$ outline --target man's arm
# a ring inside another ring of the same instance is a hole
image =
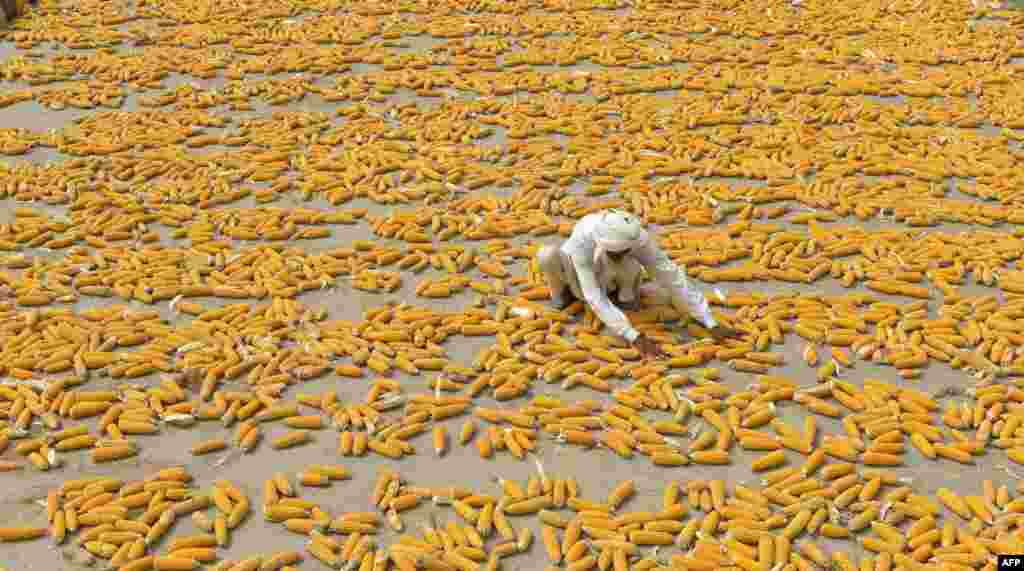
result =
[[[676,265],[657,245],[652,242],[635,254],[637,258],[658,284],[669,292],[672,297],[674,304],[683,304],[693,316],[709,329],[714,328],[718,324],[711,312],[710,306],[702,292],[690,283],[683,270]]]
[[[580,287],[584,300],[601,321],[615,334],[625,338],[628,342],[633,343],[639,335],[638,331],[632,327],[630,322],[626,315],[610,301],[606,292],[601,289],[597,281],[592,264],[580,260],[576,257],[572,257]]]

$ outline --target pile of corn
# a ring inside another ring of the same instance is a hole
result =
[[[0,108],[78,112],[80,117],[52,131],[0,128],[0,155],[60,154],[60,161],[0,163],[0,440],[0,478],[65,469],[68,458],[113,465],[141,454],[149,437],[201,423],[221,423],[223,434],[179,451],[181,464],[136,481],[76,474],[46,495],[46,522],[0,528],[0,542],[73,540],[80,564],[102,559],[122,571],[275,571],[320,565],[352,571],[539,569],[524,554],[542,550],[553,571],[995,570],[995,554],[1024,553],[1024,486],[984,475],[975,494],[918,491],[903,474],[923,457],[927,469],[952,470],[992,458],[1008,473],[1024,460],[1024,243],[1021,160],[1024,125],[1022,14],[972,2],[680,2],[596,0],[427,2],[140,0],[134,3],[47,1],[0,33],[12,54],[0,63]],[[725,287],[761,284],[761,289],[711,295],[717,320],[742,330],[743,339],[716,342],[671,308],[650,307],[629,314],[637,328],[661,344],[668,357],[649,360],[610,335],[581,303],[555,311],[533,257],[542,239],[568,236],[578,218],[607,207],[627,209],[660,228],[661,246],[696,280]],[[193,455],[270,454],[322,440],[335,428],[338,460],[441,461],[455,445],[538,464],[530,481],[433,487],[417,484],[412,469],[382,468],[366,510],[335,513],[299,493],[353,478],[346,464],[322,464],[266,475],[260,501],[227,479],[199,488],[187,467]],[[575,475],[550,476],[537,458],[546,447],[587,448],[613,462],[644,462],[667,468],[660,512],[624,509],[641,487],[627,479],[605,497],[588,496]],[[225,561],[220,553],[254,512],[307,540],[303,549]],[[303,302],[303,296],[334,289],[391,300],[349,322]],[[686,477],[686,470],[748,462],[760,486]],[[305,383],[365,379],[365,399],[347,402],[336,389],[303,393]],[[408,530],[402,514],[428,505],[453,511],[448,521]],[[963,370],[959,384],[936,391],[923,388],[927,370]],[[450,357],[453,340],[488,339],[471,364]],[[801,385],[778,368],[811,367],[817,383]],[[858,362],[887,367],[889,379],[858,374]],[[341,226],[363,229],[365,239],[336,243]],[[203,534],[173,534],[174,523],[187,517]],[[809,288],[831,281],[850,291],[830,296]],[[337,102],[333,113],[306,111],[310,101]],[[818,417],[841,421],[838,435],[820,430]],[[802,424],[785,420],[785,406],[807,411]],[[423,438],[436,459],[416,453]],[[747,376],[743,391],[723,381]]]

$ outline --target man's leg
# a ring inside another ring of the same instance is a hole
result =
[[[552,302],[559,307],[564,307],[576,300],[566,282],[561,256],[560,245],[549,245],[541,248],[536,255],[539,269],[543,273],[551,295]]]

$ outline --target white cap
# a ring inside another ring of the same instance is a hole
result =
[[[612,209],[603,213],[601,218],[600,225],[596,227],[596,233],[595,238],[605,252],[613,252],[627,250],[641,243],[646,236],[641,221],[630,213],[616,209]]]

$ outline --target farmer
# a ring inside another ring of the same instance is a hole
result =
[[[538,264],[548,283],[553,302],[563,308],[578,300],[585,301],[601,321],[614,333],[624,338],[647,356],[663,354],[658,344],[633,328],[621,309],[639,308],[639,296],[665,301],[667,297],[676,309],[693,315],[707,328],[716,340],[739,337],[739,332],[716,322],[702,293],[691,286],[683,271],[667,257],[636,217],[621,210],[606,210],[585,216],[575,226],[569,239],[560,245],[542,247],[537,254]],[[640,286],[642,270],[655,279],[655,284]],[[617,299],[614,304],[608,297],[614,293]]]

